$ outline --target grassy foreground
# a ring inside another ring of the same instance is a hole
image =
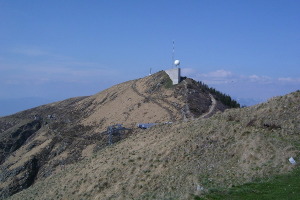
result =
[[[247,200],[257,200],[255,199],[264,200],[270,199],[275,200],[300,200],[300,169],[299,167],[291,173],[283,175],[273,177],[267,180],[263,180],[234,187],[228,190],[211,190],[209,194],[204,197],[195,197],[195,200],[217,200],[221,199],[240,200],[240,199]]]

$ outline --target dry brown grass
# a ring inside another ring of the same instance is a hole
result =
[[[276,174],[284,173],[294,168],[288,161],[289,157],[299,158],[299,154],[300,92],[296,92],[285,96],[272,99],[266,103],[242,109],[231,109],[223,113],[219,113],[208,119],[198,119],[186,122],[178,122],[171,125],[160,125],[144,131],[138,130],[128,138],[97,152],[79,163],[67,166],[64,170],[11,197],[10,199],[131,199],[190,199],[192,195],[204,192],[211,188],[220,187],[229,187],[251,181],[259,177],[265,177]],[[204,191],[197,191],[197,186],[203,187]]]
[[[80,108],[87,102],[92,101],[89,116],[83,119],[81,123],[84,125],[98,126],[97,131],[103,131],[108,126],[122,122],[123,125],[132,129],[138,123],[147,123],[164,122],[177,120],[182,118],[181,110],[174,108],[171,104],[176,104],[179,108],[183,106],[184,103],[181,98],[174,98],[174,90],[163,87],[162,83],[166,78],[164,73],[161,72],[157,74],[140,79],[126,82],[112,87],[91,97],[79,102],[78,103],[77,107]],[[168,109],[174,117],[172,120]]]
[[[107,139],[105,135],[100,133],[106,130],[108,126],[119,123],[123,124],[127,128],[135,128],[137,123],[146,123],[178,121],[192,116],[191,112],[187,117],[183,110],[186,106],[189,92],[180,84],[176,86],[169,85],[169,79],[166,73],[162,71],[151,76],[119,84],[97,94],[89,97],[83,97],[73,98],[24,111],[8,117],[0,118],[0,129],[1,147],[0,154],[1,164],[0,173],[5,175],[1,176],[1,186],[0,191],[15,191],[23,188],[19,183],[23,184],[27,179],[22,178],[22,173],[30,174],[32,169],[26,169],[22,166],[29,162],[34,158],[38,160],[39,171],[34,179],[36,181],[41,180],[55,172],[59,171],[67,164],[77,162],[81,159],[89,157],[93,152],[105,147],[107,144]],[[26,131],[30,131],[27,125],[34,121],[36,116],[42,127],[34,132],[29,138],[25,137],[22,140],[22,134],[26,135]],[[206,104],[200,104],[202,96],[200,95],[195,100],[200,107],[210,107],[210,102],[206,100]],[[19,148],[3,147],[8,144],[14,144],[18,139],[21,144]],[[11,182],[9,176],[17,176],[21,176],[20,180]],[[12,137],[13,133],[21,133],[16,137]],[[194,86],[192,93],[197,93]],[[185,82],[185,85],[192,84]]]

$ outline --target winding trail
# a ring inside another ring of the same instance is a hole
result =
[[[212,103],[209,108],[209,111],[201,116],[202,118],[206,118],[209,117],[210,113],[211,115],[214,110],[215,110],[217,101],[216,100],[213,96],[214,95],[210,94],[209,95],[211,99]]]
[[[157,98],[150,96],[152,95],[147,95],[143,94],[139,91],[138,90],[136,86],[136,82],[139,80],[135,80],[131,86],[132,90],[138,95],[146,99],[160,107],[168,113],[170,120],[170,121],[174,121],[175,117],[172,111],[167,107],[162,105],[159,101],[161,101],[169,106],[176,108],[174,109],[178,109],[178,108],[165,99]],[[206,118],[207,118],[215,111],[217,102],[215,98],[214,98],[212,94],[209,94],[212,103],[209,107],[209,108],[208,112],[205,113],[201,116],[199,117]],[[189,120],[187,119],[189,118],[194,119],[194,117],[192,113],[190,111],[188,103],[186,103],[185,107],[181,110],[182,114],[182,119],[185,121]],[[187,86],[187,85],[185,82],[185,86],[187,92]],[[185,96],[187,100],[187,93],[186,92]]]
[[[148,100],[157,105],[163,109],[168,113],[170,120],[170,121],[174,121],[175,118],[171,110],[168,108],[164,106],[160,103],[154,98],[149,95],[147,96],[141,93],[137,90],[136,85],[137,79],[131,86],[134,92],[138,95]],[[165,100],[161,99],[158,99],[164,101],[162,102],[169,104],[167,105],[175,106],[171,104]]]

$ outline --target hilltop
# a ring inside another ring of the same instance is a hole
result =
[[[300,107],[300,90],[289,95],[274,98],[265,103],[245,108],[229,109],[222,113],[217,113],[209,118],[199,118],[187,121],[178,121],[172,124],[159,125],[146,130],[138,130],[125,139],[107,148],[103,148],[77,163],[69,165],[42,181],[38,181],[30,188],[14,195],[10,199],[142,199],[191,199],[196,195],[204,194],[214,188],[228,188],[255,180],[260,177],[266,177],[291,171],[295,166],[288,162],[289,157],[299,158],[300,145],[299,141]]]
[[[119,137],[114,138],[114,142],[136,135],[140,135],[140,131],[136,127],[136,123],[141,123],[176,124],[180,122],[201,118],[202,119],[210,117],[219,111],[223,111],[239,105],[229,97],[199,82],[186,78],[176,85],[172,85],[172,81],[165,72],[161,71],[153,75],[119,84],[94,95],[86,97],[78,97],[37,107],[8,116],[0,118],[0,194],[2,198],[7,197],[52,177],[68,166],[91,158],[91,156],[108,149],[108,138],[106,133],[107,127],[116,124],[120,124],[131,130]]]

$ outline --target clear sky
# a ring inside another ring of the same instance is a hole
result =
[[[8,114],[31,106],[77,96],[91,95],[118,83],[148,75],[150,66],[154,72],[170,68],[172,63],[172,41],[175,40],[175,58],[180,59],[183,75],[199,80],[237,99],[248,99],[265,100],[274,96],[286,94],[300,88],[300,0],[294,0],[181,0],[140,0],[53,0],[49,1],[33,0],[0,0],[0,104],[0,115]],[[8,101],[15,102],[15,106],[7,103]],[[33,102],[27,105],[24,100]],[[24,107],[18,100],[24,101]]]

